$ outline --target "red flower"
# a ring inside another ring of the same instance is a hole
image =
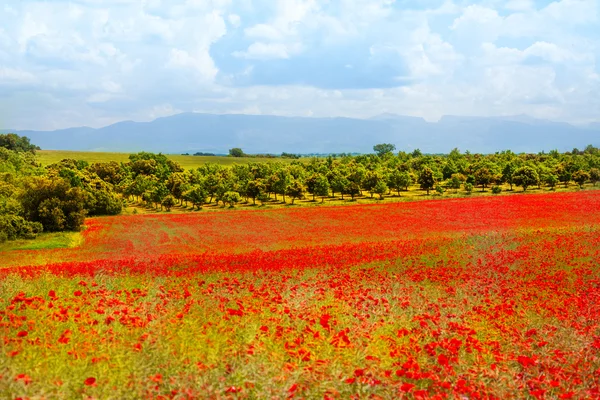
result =
[[[95,385],[96,381],[96,378],[92,377],[88,377],[84,382],[85,385],[87,386],[91,386]]]
[[[74,292],[74,296],[81,296],[83,293],[79,290],[78,290]]]
[[[408,392],[412,390],[415,386],[416,385],[408,383],[404,383],[400,386],[400,390],[404,392]]]
[[[28,332],[26,331],[19,331],[17,334],[18,337],[26,337],[28,334]]]

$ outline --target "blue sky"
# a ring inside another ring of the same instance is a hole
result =
[[[534,1],[530,0],[489,1],[413,0],[104,0],[40,1],[20,0],[0,4],[0,127],[19,129],[52,129],[84,125],[98,127],[122,120],[146,121],[181,112],[238,113],[301,116],[347,116],[365,118],[382,113],[418,116],[433,121],[446,114],[483,116],[527,114],[535,117],[578,123],[600,121],[600,41],[599,0]]]

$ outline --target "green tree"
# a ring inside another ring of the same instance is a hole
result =
[[[386,180],[380,179],[372,190],[375,193],[379,195],[380,200],[383,200],[383,195],[389,191],[389,189],[385,181]]]
[[[299,199],[303,197],[305,190],[306,192],[306,187],[299,180],[295,179],[291,184],[289,187],[288,192],[289,196],[292,198],[292,204],[294,204],[295,199]]]
[[[536,185],[539,181],[539,177],[537,171],[533,168],[529,166],[524,166],[517,169],[514,174],[513,179],[515,184],[522,187],[525,192],[528,187]]]
[[[378,144],[374,146],[373,145],[373,150],[376,152],[379,157],[382,157],[395,151],[396,147],[394,144],[384,143],[382,144]]]
[[[321,202],[324,202],[325,197],[329,196],[329,192],[330,188],[329,182],[326,176],[319,174],[316,178],[315,184],[313,190],[313,196],[315,195],[321,197]]]
[[[233,191],[229,191],[225,193],[224,194],[222,198],[223,202],[231,208],[234,208],[236,204],[240,202],[241,198],[239,194],[239,193]]]
[[[426,190],[428,196],[430,191],[434,186],[436,182],[435,181],[433,171],[428,167],[424,167],[421,171],[418,178],[418,182],[422,190]]]
[[[458,173],[454,173],[450,178],[447,185],[450,188],[455,190],[455,194],[461,186],[462,185],[466,182],[466,177],[462,174]]]
[[[596,183],[600,181],[600,169],[598,168],[591,168],[589,171],[590,179],[593,185],[596,186]]]
[[[246,190],[249,197],[252,198],[254,206],[256,203],[256,199],[260,197],[263,193],[266,193],[266,186],[262,179],[255,179],[248,182],[247,188]]]
[[[245,155],[245,154],[241,148],[233,148],[229,150],[229,155],[232,157],[244,157]]]
[[[174,196],[170,195],[168,195],[162,200],[161,204],[166,210],[166,211],[170,212],[172,207],[175,206],[176,202]]]
[[[12,133],[6,134],[0,134],[0,146],[9,150],[17,152],[27,152],[35,154],[36,150],[40,150],[39,147],[30,143],[30,139],[24,136],[20,136],[16,134]]]
[[[200,184],[193,184],[184,194],[184,198],[192,203],[193,207],[200,210],[205,203],[208,196],[208,193],[204,185]]]
[[[23,181],[23,189],[20,195],[19,199],[23,207],[24,216],[27,220],[41,223],[45,231],[51,232],[67,230],[75,231],[79,231],[82,226],[87,212],[84,207],[87,199],[87,196],[84,190],[78,187],[71,187],[68,182],[61,178],[52,179],[45,177],[31,177]]]
[[[574,172],[572,176],[573,181],[574,181],[578,184],[580,188],[583,188],[584,184],[589,180],[590,180],[590,174],[587,172],[583,170],[579,170],[575,172]]]
[[[502,171],[502,180],[510,185],[510,189],[512,192],[514,183],[513,176],[514,178],[514,173],[516,170],[516,166],[513,162],[508,162],[504,167]]]

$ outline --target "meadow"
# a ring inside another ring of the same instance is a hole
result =
[[[120,163],[128,162],[130,153],[104,152],[71,151],[61,150],[39,150],[37,153],[37,159],[40,164],[45,166],[57,163],[64,159],[69,159],[82,160],[91,163],[104,163],[112,161]],[[216,156],[197,156],[189,155],[167,154],[167,158],[178,163],[185,169],[195,169],[207,163],[213,163],[225,166],[229,166],[236,163],[241,164],[251,162],[267,162],[272,161],[291,162],[291,159],[280,158],[242,157]]]
[[[595,190],[569,193],[537,194],[319,208],[296,208],[203,213],[140,215],[88,218],[80,240],[63,247],[2,251],[0,260],[0,398],[416,398],[599,398],[600,394],[600,197]]]

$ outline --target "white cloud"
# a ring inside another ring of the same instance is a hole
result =
[[[418,6],[435,2],[417,2],[408,10],[406,3],[392,0],[183,0],[175,2],[164,0],[57,0],[50,2],[24,0],[0,6],[0,108],[10,109],[10,120],[2,122],[16,128],[50,128],[83,125],[96,126],[124,119],[146,120],[182,111],[235,112],[290,115],[343,116],[370,116],[384,111],[421,116],[434,120],[445,114],[479,115],[521,113],[577,121],[595,119],[600,102],[598,0],[558,0],[542,7],[530,0],[437,2],[435,7]],[[322,79],[300,79],[301,86],[282,80],[269,84],[270,69],[261,67],[284,64],[290,77],[308,65],[327,78],[347,74],[350,84],[326,90]],[[360,81],[366,78],[384,78],[403,86],[378,85]],[[399,73],[394,78],[374,76],[389,69]]]

